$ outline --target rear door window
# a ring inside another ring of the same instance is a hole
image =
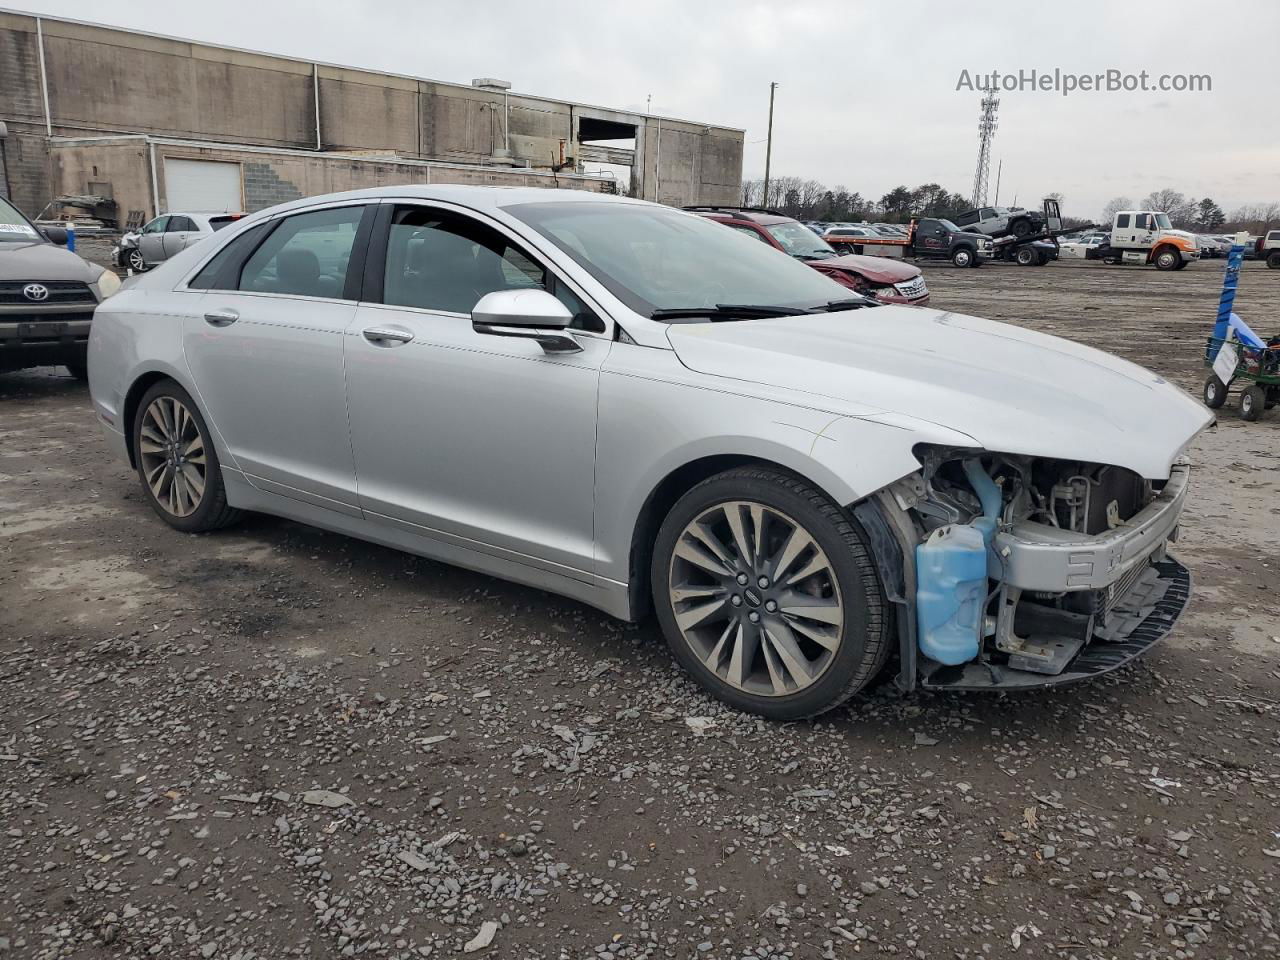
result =
[[[192,279],[187,285],[189,289],[210,289],[235,290],[238,283],[239,267],[258,244],[274,224],[262,223],[247,230],[227,243]]]
[[[253,252],[244,264],[237,287],[241,291],[337,299],[343,299],[348,267],[358,228],[365,208],[361,206],[347,206],[294,215],[284,218],[260,247]]]

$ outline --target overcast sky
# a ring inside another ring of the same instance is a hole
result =
[[[1045,192],[1060,191],[1067,215],[1095,216],[1114,195],[1140,196],[1161,186],[1216,199],[1226,210],[1246,202],[1280,201],[1280,112],[1275,81],[1280,69],[1280,2],[1241,0],[1230,5],[1172,0],[1148,4],[1077,0],[1029,3],[860,2],[664,0],[612,4],[600,1],[436,3],[431,0],[349,0],[343,4],[233,0],[208,3],[145,0],[89,5],[80,0],[0,0],[0,5],[240,47],[464,83],[479,75],[508,79],[518,91],[625,109],[643,109],[650,95],[655,113],[746,129],[745,177],[763,173],[769,81],[778,81],[773,172],[816,178],[877,198],[898,184],[936,182],[964,195],[971,193],[976,156],[979,92],[955,91],[960,75],[1037,69],[1085,74],[1108,71],[1211,75],[1211,93],[1002,92],[992,166],[1003,159],[1000,201],[1034,205]]]

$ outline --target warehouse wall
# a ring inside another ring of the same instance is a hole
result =
[[[377,150],[404,156],[472,163],[488,162],[503,143],[504,97],[498,92],[302,61],[46,18],[42,22],[53,135],[67,137],[130,133],[296,149]],[[10,150],[11,178],[24,209],[42,206],[51,193],[35,17],[0,13],[0,119],[10,124],[10,141],[28,139]],[[643,197],[671,202],[727,202],[734,198],[741,172],[743,132],[664,120],[662,159],[638,153],[636,182]],[[577,158],[576,116],[606,114],[637,126],[637,148],[653,141],[654,117],[599,110],[520,94],[508,94],[510,145],[516,164],[545,168],[559,161],[561,139],[567,140],[565,155]],[[316,86],[321,104],[317,131]],[[655,164],[661,191],[654,189]]]
[[[606,185],[600,180],[562,176],[556,179],[544,174],[503,169],[466,169],[420,163],[352,159],[321,154],[279,154],[210,147],[202,148],[185,145],[155,144],[157,179],[162,211],[169,209],[164,181],[165,157],[239,162],[246,213],[309,196],[384,185],[465,183],[570,188],[603,191]],[[122,221],[135,209],[148,219],[155,214],[151,201],[149,146],[138,139],[112,143],[54,144],[51,154],[52,185],[56,194],[80,194],[88,192],[90,182],[109,183]]]

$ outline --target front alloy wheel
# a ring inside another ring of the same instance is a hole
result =
[[[669,583],[670,600],[683,638],[712,673],[736,689],[767,696],[785,696],[810,686],[827,669],[839,645],[844,623],[844,605],[828,558],[809,532],[790,517],[759,502],[731,501],[717,504],[686,524],[672,555]]]
[[[734,706],[777,719],[795,719],[818,714],[844,701],[873,678],[889,651],[887,616],[876,572],[860,528],[827,497],[798,478],[760,467],[732,470],[700,483],[673,507],[657,537],[652,573],[655,605],[670,646],[681,664],[713,694]]]
[[[139,249],[135,247],[129,250],[126,255],[126,262],[128,267],[138,273],[146,272],[148,268],[145,260]]]

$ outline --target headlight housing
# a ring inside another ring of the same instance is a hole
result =
[[[100,303],[121,290],[122,281],[115,273],[104,268],[100,274],[91,285]]]

